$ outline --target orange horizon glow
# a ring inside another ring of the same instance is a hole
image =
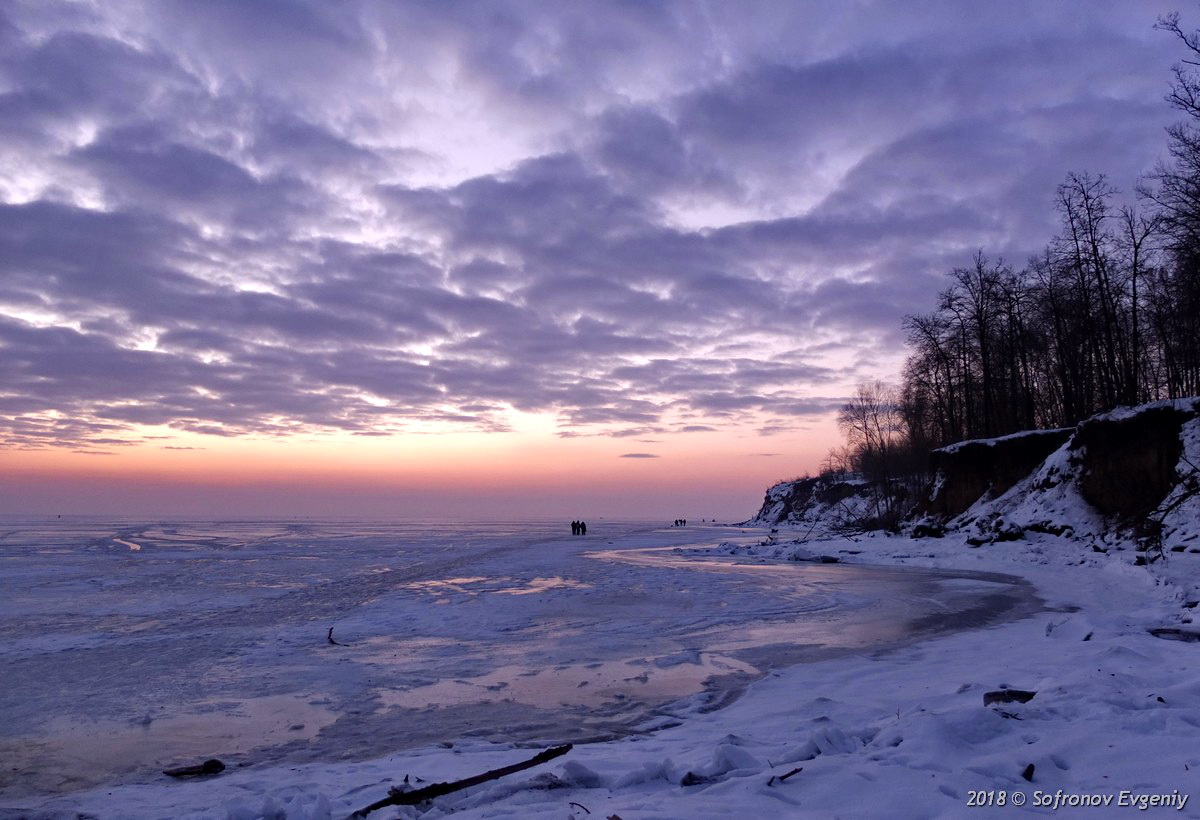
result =
[[[340,508],[350,500],[422,497],[424,506],[436,510],[463,493],[478,494],[480,506],[529,516],[554,499],[603,499],[609,515],[645,515],[661,509],[686,511],[690,497],[704,497],[707,508],[728,495],[719,515],[750,514],[769,484],[816,469],[831,446],[838,442],[832,416],[808,419],[804,429],[763,437],[749,428],[709,432],[654,434],[650,440],[601,436],[558,437],[549,426],[505,433],[479,432],[369,437],[338,434],[268,438],[225,437],[175,433],[169,442],[157,439],[111,448],[100,454],[58,448],[0,451],[1,514],[56,513],[88,497],[110,507],[118,501],[119,513],[170,512],[173,505],[186,512],[198,505],[186,503],[189,491],[225,499],[214,514],[303,514],[314,505]],[[651,453],[653,458],[625,458],[628,453]]]

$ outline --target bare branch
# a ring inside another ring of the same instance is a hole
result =
[[[537,766],[568,753],[573,747],[570,743],[544,750],[528,760],[482,773],[468,778],[446,783],[436,783],[420,789],[405,791],[395,788],[390,789],[388,797],[360,809],[349,816],[353,819],[362,818],[379,809],[391,806],[414,805]]]

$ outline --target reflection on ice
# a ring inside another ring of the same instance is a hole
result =
[[[524,595],[540,593],[556,589],[589,589],[591,585],[574,580],[560,577],[535,577],[522,585],[498,589],[494,591],[499,594]]]
[[[466,586],[486,582],[490,578],[482,577],[467,577],[425,580],[404,584],[403,588],[437,593],[452,592],[467,594],[475,594],[478,590],[469,590]]]
[[[244,753],[266,746],[316,737],[322,728],[333,723],[336,717],[329,709],[312,703],[308,695],[276,695],[238,700],[197,703],[184,712],[158,715],[153,710],[133,719],[60,717],[52,717],[39,733],[24,740],[25,748],[11,755],[6,743],[0,744],[6,760],[21,763],[0,777],[0,785],[11,777],[25,787],[36,786],[39,790],[56,791],[79,788],[105,781],[112,774],[155,771],[197,758]]]
[[[707,652],[696,652],[693,659],[674,657],[570,664],[537,670],[515,665],[502,666],[485,675],[466,679],[448,680],[404,690],[377,690],[379,701],[386,706],[414,709],[507,701],[523,703],[543,708],[558,706],[598,706],[620,696],[636,697],[641,700],[663,701],[681,698],[698,691],[712,679],[735,674],[758,675],[760,670],[733,657]]]
[[[434,594],[451,593],[474,595],[485,593],[516,595],[536,594],[556,589],[588,589],[591,585],[577,580],[560,577],[535,577],[526,581],[520,581],[507,577],[492,578],[486,577],[461,577],[418,581],[403,585],[403,588],[429,592]]]

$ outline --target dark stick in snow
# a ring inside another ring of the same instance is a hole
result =
[[[200,764],[189,766],[180,767],[163,770],[163,773],[169,776],[177,778],[207,776],[218,774],[226,768],[223,762],[217,759],[209,759]]]
[[[327,634],[327,639],[330,644],[338,646],[348,647],[348,644],[341,643],[337,641],[333,638],[333,627],[330,627]]]
[[[768,786],[772,786],[774,781],[785,782],[789,778],[804,770],[802,767],[797,767],[786,773],[781,776],[772,776],[767,783]]]
[[[364,817],[379,809],[394,805],[413,805],[521,771],[536,766],[565,754],[573,748],[572,743],[544,750],[528,760],[482,773],[468,778],[447,783],[436,783],[423,788],[411,791],[402,791],[394,787],[390,788],[388,797],[356,811],[350,816],[351,820]]]

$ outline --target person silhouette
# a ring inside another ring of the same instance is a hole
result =
[[[580,527],[579,535],[586,535],[587,529],[586,522],[580,521],[579,527]]]
[[[572,520],[571,525],[572,535],[579,535],[579,522],[576,520]]]

